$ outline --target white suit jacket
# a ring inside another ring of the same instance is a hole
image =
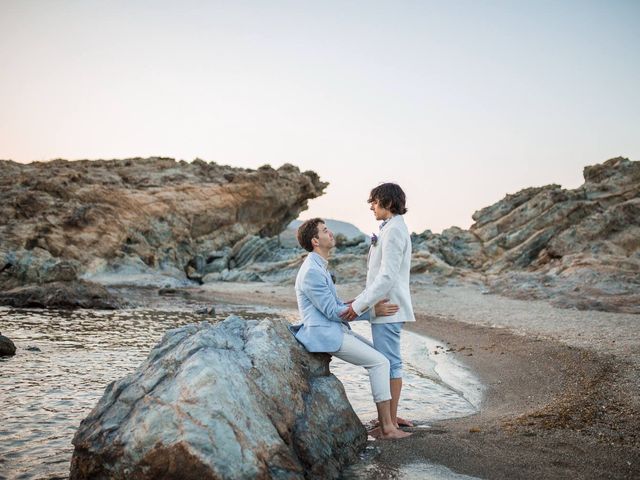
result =
[[[379,233],[376,245],[371,245],[369,253],[366,289],[353,301],[353,309],[359,315],[370,309],[370,323],[381,323],[414,322],[415,318],[411,302],[409,280],[410,282],[411,254],[412,247],[409,233],[402,215],[394,215],[384,226]],[[399,305],[399,312],[392,316],[376,317],[373,307],[377,302],[385,298],[389,298],[391,303]]]

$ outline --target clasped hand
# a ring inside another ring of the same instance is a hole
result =
[[[395,304],[389,304],[390,299],[383,299],[376,303],[374,308],[376,317],[383,316],[390,316],[396,314],[399,310],[399,306]],[[345,302],[349,308],[339,315],[343,320],[347,321],[351,321],[357,318],[358,314],[353,310],[352,304],[354,300],[349,300],[351,301]]]

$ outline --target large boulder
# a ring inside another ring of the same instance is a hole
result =
[[[169,331],[135,372],[109,385],[99,403],[82,423],[73,440],[75,448],[71,464],[71,479],[179,479],[336,478],[344,465],[354,460],[366,441],[366,432],[347,400],[342,384],[329,371],[329,355],[309,354],[291,335],[284,320],[247,321],[233,315],[220,324],[199,323]]]

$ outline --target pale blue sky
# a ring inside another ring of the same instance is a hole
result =
[[[412,231],[441,230],[452,225],[468,228],[474,211],[524,187],[558,183],[570,189],[582,184],[582,167],[620,155],[640,160],[640,1],[440,1],[252,1],[16,1],[0,0],[0,158],[24,162],[57,158],[117,158],[158,155],[190,160],[197,157],[244,168],[291,163],[317,172],[332,184],[302,217],[319,216],[349,221],[368,233],[377,227],[365,202],[370,188],[385,180],[403,185],[409,199],[407,222]]]

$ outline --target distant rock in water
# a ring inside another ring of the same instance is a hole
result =
[[[253,170],[223,166],[198,160],[189,163],[168,158],[136,158],[123,160],[71,161],[60,160],[24,164],[0,160],[0,289],[81,278],[109,284],[126,277],[142,283],[174,286],[192,279],[198,281],[212,269],[218,253],[250,235],[270,237],[278,234],[307,207],[307,200],[320,196],[327,185],[313,172],[300,172],[297,167],[287,164],[277,169],[266,166]]]
[[[263,478],[302,479],[336,479],[342,468],[357,458],[357,454],[366,442],[366,431],[348,402],[342,384],[328,371],[329,355],[307,353],[288,330],[285,320],[248,321],[232,316],[220,324],[212,325],[206,322],[169,331],[134,373],[109,385],[99,403],[81,424],[73,440],[75,448],[71,463],[71,479],[135,478],[140,479],[246,479]]]
[[[16,349],[15,345],[12,340],[5,336],[0,333],[0,356],[11,356],[15,355]]]
[[[434,271],[441,274],[454,276],[481,273],[493,292],[521,299],[549,299],[552,303],[562,307],[640,313],[640,162],[615,157],[600,165],[584,167],[585,184],[575,190],[564,190],[558,184],[525,189],[473,214],[475,222],[468,231],[454,227],[436,235],[429,231],[413,236],[414,252],[414,273]]]

